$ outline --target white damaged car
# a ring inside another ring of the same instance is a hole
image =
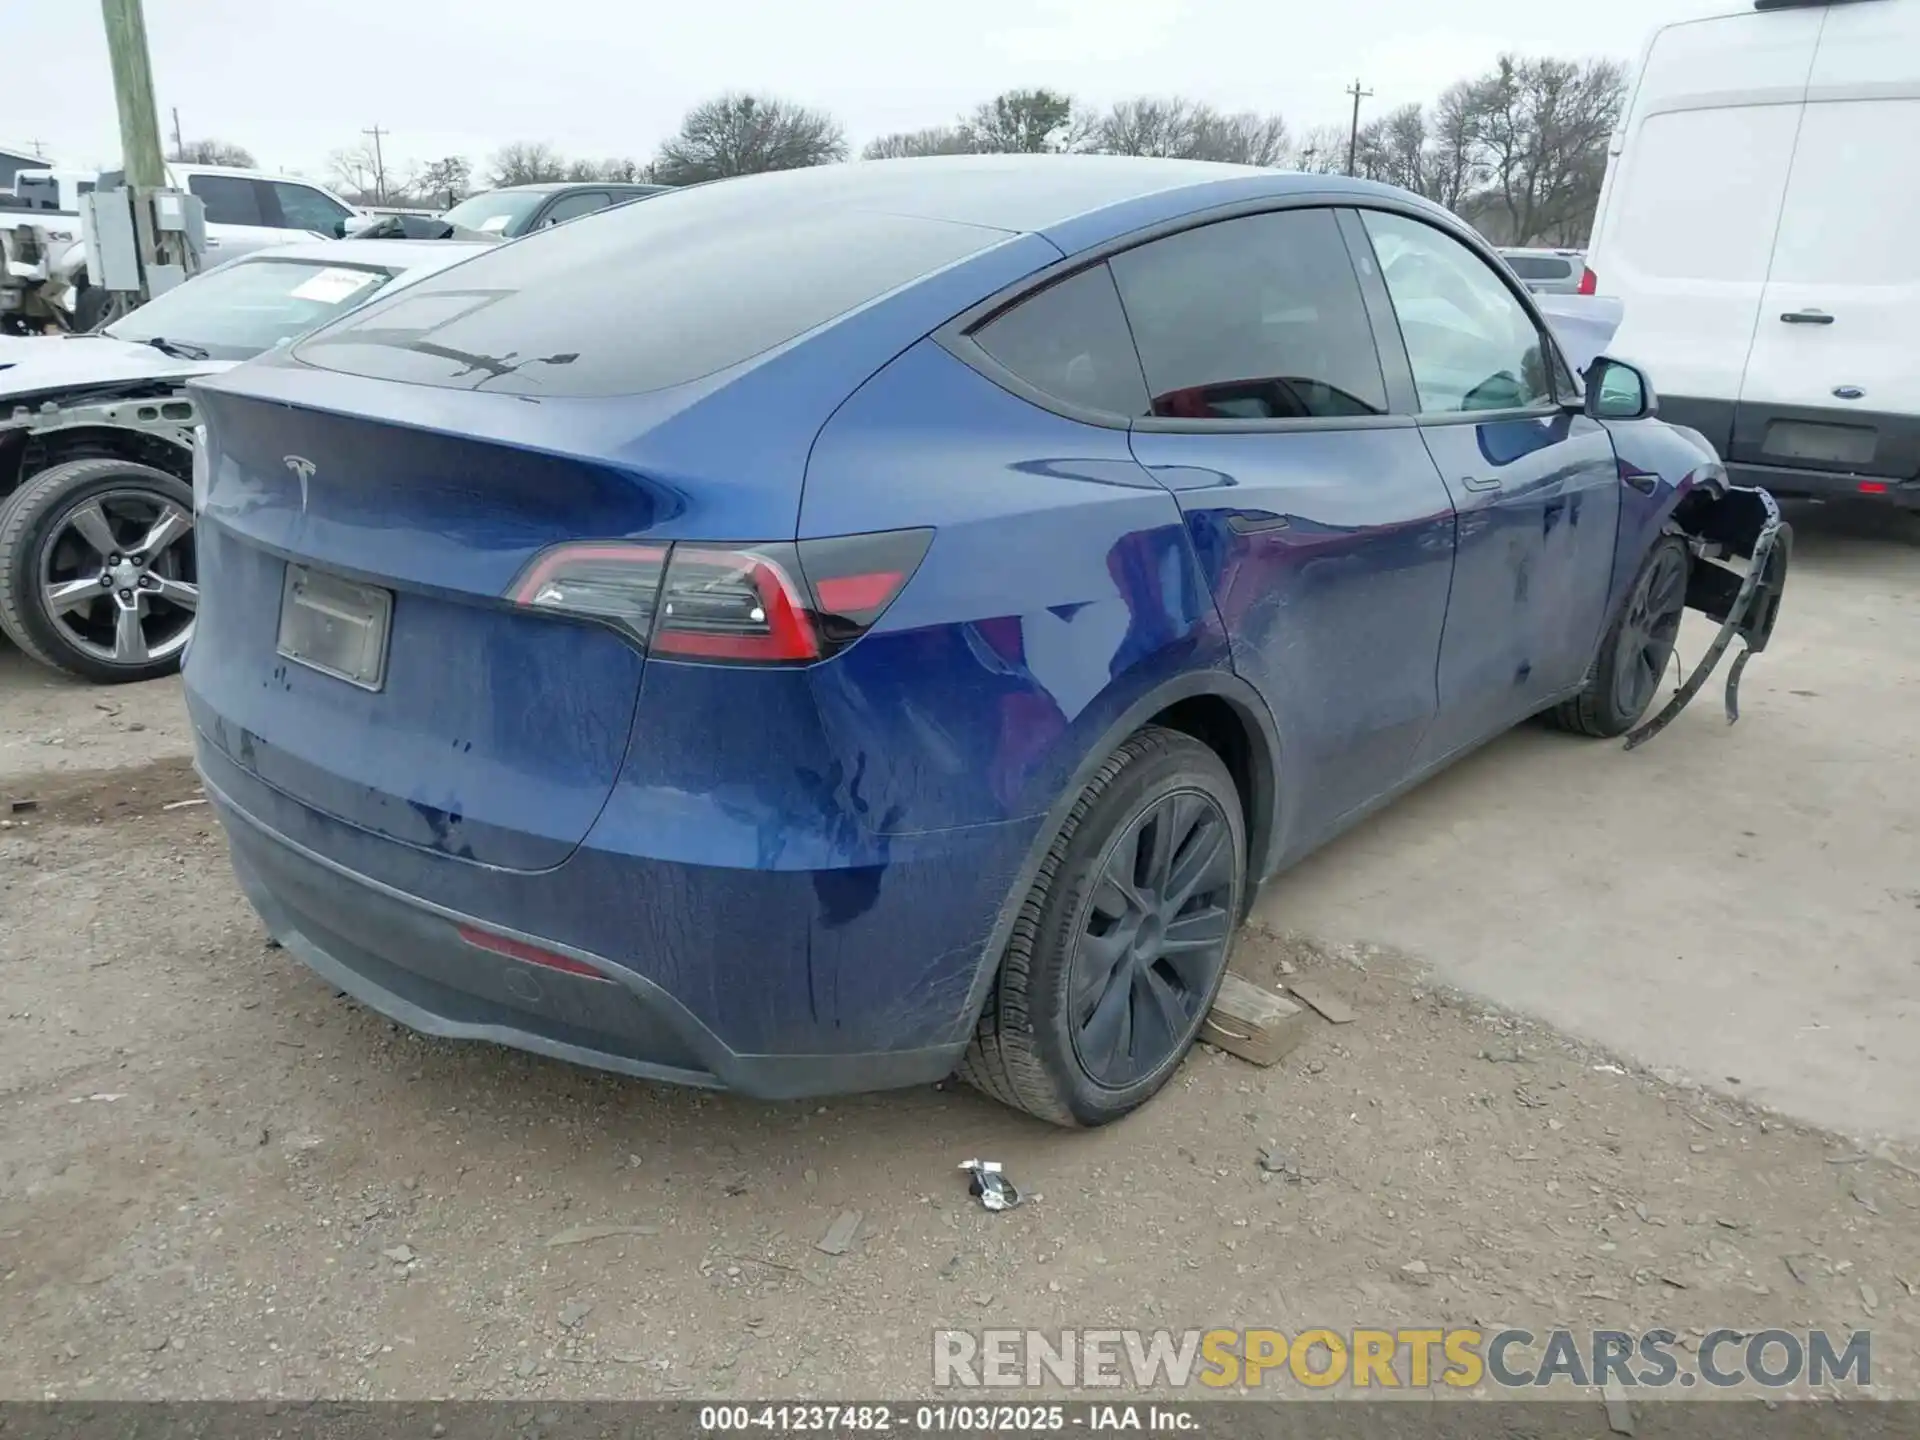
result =
[[[192,463],[197,411],[185,384],[273,349],[381,292],[491,248],[490,242],[337,240],[279,246],[230,261],[153,300],[99,332],[46,338],[0,338],[0,631],[31,658],[99,684],[151,679],[177,669],[193,625],[198,598],[193,543]]]

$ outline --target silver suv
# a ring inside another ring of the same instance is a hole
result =
[[[1507,248],[1498,252],[1514,273],[1532,292],[1542,294],[1579,294],[1585,258],[1584,251],[1569,249]]]

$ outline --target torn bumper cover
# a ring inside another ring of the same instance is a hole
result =
[[[1745,644],[1729,672],[1725,689],[1725,706],[1729,725],[1739,718],[1738,687],[1747,662],[1766,647],[1776,623],[1791,557],[1792,533],[1770,492],[1756,487],[1728,487],[1723,494],[1697,509],[1684,505],[1675,518],[1681,530],[1695,544],[1685,603],[1720,623],[1719,631],[1691,675],[1657,714],[1628,733],[1624,747],[1630,751],[1664,730],[1703,687],[1736,636]],[[1747,562],[1743,571],[1721,562],[1728,558]]]

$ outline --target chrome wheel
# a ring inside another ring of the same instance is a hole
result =
[[[184,649],[192,629],[199,599],[190,514],[182,505],[154,491],[128,487],[91,495],[55,519],[40,552],[38,581],[45,617],[73,647],[97,660],[118,666],[137,667],[171,659]]]
[[[1068,1027],[1076,1057],[1091,1079],[1108,1088],[1131,1086],[1185,1050],[1202,1017],[1225,962],[1232,934],[1238,860],[1236,844],[1225,813],[1212,797],[1196,790],[1178,790],[1158,797],[1127,826],[1104,855],[1068,969]]]

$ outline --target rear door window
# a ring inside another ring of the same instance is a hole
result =
[[[277,204],[284,227],[313,231],[330,236],[335,235],[341,222],[351,214],[348,209],[312,187],[290,182],[273,181],[267,183]]]
[[[591,191],[566,195],[553,202],[540,223],[547,226],[558,224],[609,206],[611,198],[607,192]]]
[[[1565,259],[1549,257],[1508,255],[1503,257],[1516,275],[1524,281],[1556,281],[1571,278],[1572,272],[1571,262]]]
[[[405,382],[516,394],[587,397],[638,393],[685,383],[753,358],[913,281],[1008,240],[1009,232],[982,226],[853,208],[812,197],[800,204],[778,183],[733,187],[721,181],[610,209],[595,224],[548,227],[383,297],[301,342],[295,354],[317,367]]]
[[[1387,395],[1379,358],[1356,275],[1332,210],[1298,209],[1217,222],[1136,247],[1109,262],[1141,357],[1154,416],[1192,420],[1261,420],[1365,417],[1387,412]]]
[[[1150,414],[1146,384],[1112,277],[1106,265],[1095,265],[1032,295],[973,333],[973,340],[993,360],[1033,388],[1068,404],[1127,417]]]
[[[241,177],[197,174],[188,178],[189,191],[204,202],[206,220],[210,223],[253,226],[264,226],[269,223],[264,217],[256,184],[253,180]]]

